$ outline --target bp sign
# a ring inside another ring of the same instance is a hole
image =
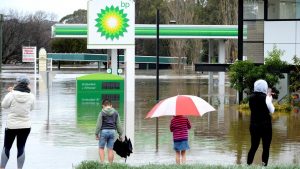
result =
[[[129,45],[134,45],[135,41],[135,31],[134,33],[135,25],[135,4],[133,0],[93,0],[88,2],[88,46],[87,44],[88,49],[118,49],[125,48]]]

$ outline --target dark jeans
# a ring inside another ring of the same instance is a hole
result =
[[[258,148],[260,143],[260,139],[262,139],[263,150],[262,157],[262,161],[265,166],[267,166],[269,157],[269,151],[272,138],[272,125],[271,123],[268,123],[264,124],[256,125],[258,124],[252,124],[250,125],[251,143],[251,147],[248,154],[247,163],[248,165],[252,164],[256,151]]]
[[[22,155],[24,152],[26,141],[31,129],[30,128],[14,129],[7,129],[6,127],[5,131],[4,142],[4,148],[6,156],[9,158],[10,150],[14,141],[15,138],[17,138],[17,143],[18,155],[17,155],[18,157]]]

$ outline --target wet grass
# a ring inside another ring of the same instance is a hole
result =
[[[78,165],[75,169],[245,169],[243,168],[250,169],[300,169],[300,166],[292,165],[271,165],[267,167],[258,166],[252,165],[254,166],[240,165],[231,165],[227,166],[217,165],[206,165],[202,164],[184,165],[174,165],[176,164],[168,165],[156,165],[152,164],[139,166],[132,166],[124,164],[115,163],[111,165],[109,164],[100,164],[99,162],[95,161],[83,161],[82,163]]]

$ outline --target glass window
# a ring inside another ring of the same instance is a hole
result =
[[[244,0],[244,19],[264,19],[264,0]]]
[[[264,21],[244,21],[244,42],[247,41],[264,41]]]
[[[300,19],[300,0],[269,0],[268,3],[268,19]]]
[[[243,46],[243,51],[244,59],[249,60],[250,60],[255,63],[264,63],[264,43],[244,43]]]

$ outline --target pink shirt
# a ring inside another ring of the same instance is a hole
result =
[[[188,131],[191,127],[191,125],[187,117],[183,116],[174,116],[171,121],[170,126],[170,131],[173,132],[173,140],[175,141],[188,140]]]

